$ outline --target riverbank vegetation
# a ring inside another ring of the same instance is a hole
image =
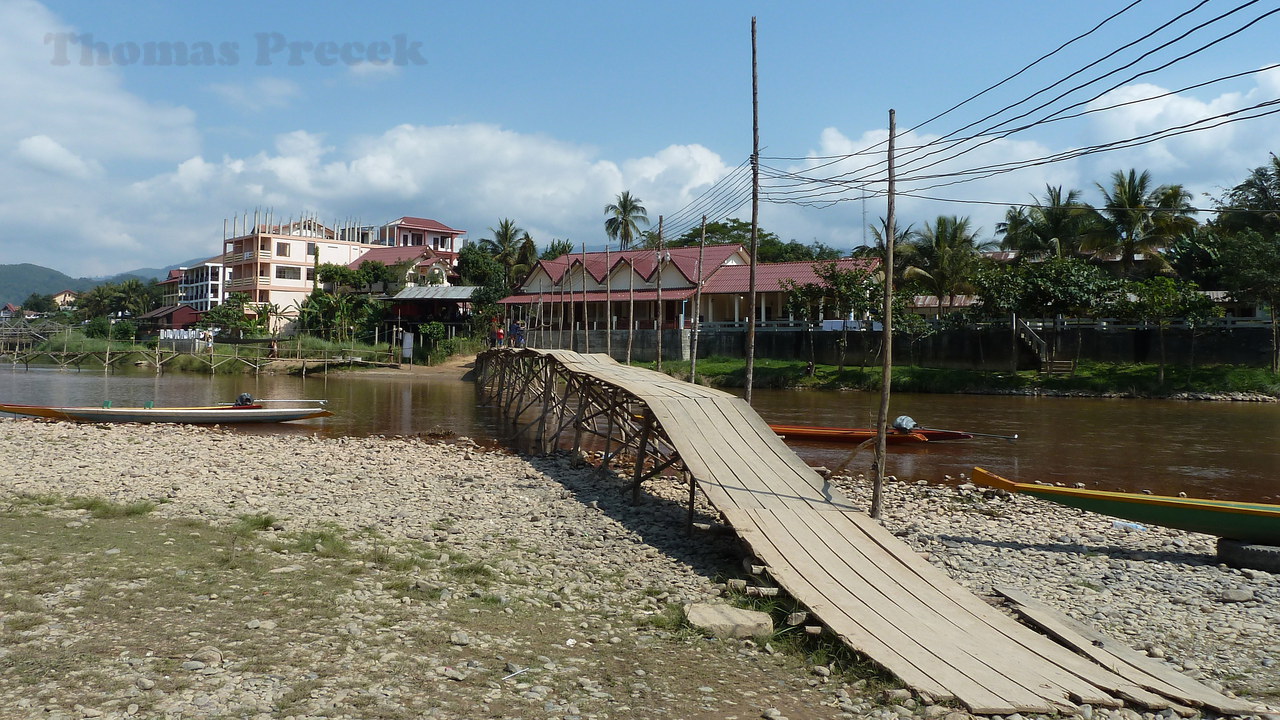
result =
[[[893,372],[893,390],[901,392],[999,394],[1003,393],[1116,395],[1152,397],[1241,394],[1280,397],[1280,375],[1263,368],[1229,366],[1165,367],[1162,379],[1160,367],[1155,364],[1123,364],[1082,362],[1070,373],[1040,373],[1032,370],[999,372],[895,365]],[[807,362],[800,360],[756,359],[752,386],[759,388],[878,391],[881,383],[880,368],[815,364],[811,373]],[[743,388],[745,375],[745,360],[738,358],[712,357],[697,362],[698,383],[724,388]],[[663,370],[674,377],[689,379],[690,362],[664,361]]]

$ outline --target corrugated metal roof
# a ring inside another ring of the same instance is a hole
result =
[[[464,301],[469,300],[478,288],[473,286],[426,285],[428,286],[407,286],[400,291],[391,299],[398,300],[427,300],[431,299],[444,300],[455,300]]]

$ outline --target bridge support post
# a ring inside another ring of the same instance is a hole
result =
[[[653,420],[651,415],[646,409],[643,428],[638,442],[636,459],[631,490],[632,498],[632,505],[638,505],[640,501],[640,490],[642,481],[644,477],[644,469],[648,448],[648,441],[652,428]]]

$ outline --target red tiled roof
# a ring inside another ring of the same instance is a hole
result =
[[[390,222],[386,225],[397,225],[461,235],[466,233],[464,230],[459,230],[451,228],[437,221],[431,219],[406,216]]]
[[[779,263],[761,263],[757,265],[756,290],[760,292],[777,292],[783,290],[782,283],[783,279],[791,279],[798,283],[816,283],[820,281],[814,270],[814,265],[822,265],[828,262],[835,262],[839,268],[847,270],[860,269],[872,270],[880,265],[878,260],[854,259],[844,258],[834,261],[810,261]],[[703,288],[703,293],[741,293],[748,292],[750,288],[750,265],[729,265],[717,269],[705,282]]]
[[[620,264],[631,263],[641,277],[647,280],[651,277],[657,264],[657,251],[650,249],[610,251],[608,255],[609,272]],[[669,256],[671,262],[690,283],[694,283],[698,265],[699,247],[666,248],[663,253]],[[702,277],[707,278],[727,260],[741,249],[741,245],[715,245],[706,247],[702,264]],[[566,255],[550,260],[539,261],[542,267],[552,279],[558,281],[567,269],[583,265],[584,255],[579,253]],[[606,253],[602,251],[585,253],[585,263],[587,271],[598,282],[603,281],[606,274]]]
[[[392,265],[407,260],[420,258],[419,264],[439,259],[436,252],[425,246],[375,246],[346,266],[352,269],[357,269],[367,261],[377,261],[387,265]]]
[[[521,304],[538,303],[540,298],[543,303],[574,302],[583,302],[583,293],[579,291],[575,293],[564,293],[563,299],[560,292],[541,294],[521,294],[509,296],[498,301],[501,304]],[[617,291],[607,294],[601,291],[586,292],[586,302],[605,302],[611,299],[614,303],[631,301],[633,294],[635,301],[653,301],[657,299],[657,290],[637,290],[633,293],[626,291]],[[662,295],[664,302],[670,300],[682,300],[694,296],[695,288],[681,288],[679,289],[664,289]]]

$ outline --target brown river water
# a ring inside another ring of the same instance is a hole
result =
[[[943,481],[980,466],[1014,480],[1083,483],[1086,487],[1280,503],[1280,404],[1006,396],[895,394],[889,416],[908,415],[922,426],[1020,437],[1014,441],[990,438],[891,446],[887,471],[901,480]],[[233,400],[241,392],[272,399],[326,399],[334,417],[274,425],[240,426],[235,431],[282,435],[465,435],[482,442],[497,442],[498,416],[478,403],[473,383],[439,375],[253,376],[158,375],[141,369],[119,372],[0,369],[0,402],[52,405],[98,405],[109,399],[116,405],[204,405]],[[854,427],[873,426],[879,395],[855,392],[756,390],[753,406],[769,422]],[[793,441],[794,450],[810,464],[868,473],[874,452],[868,446],[850,458],[851,446]]]

